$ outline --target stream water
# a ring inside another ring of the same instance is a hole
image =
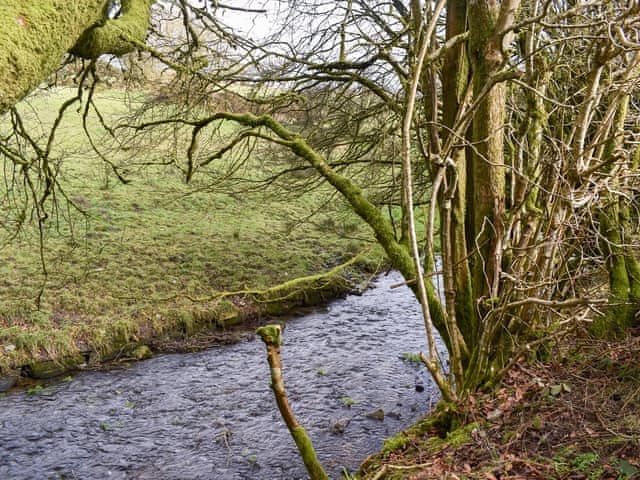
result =
[[[305,479],[306,473],[291,438],[279,416],[269,384],[269,376],[264,345],[253,336],[245,341],[191,354],[162,355],[123,369],[79,373],[36,394],[24,392],[0,395],[0,480],[76,479],[86,480],[119,479],[205,480],[214,479]],[[434,404],[439,396],[423,368],[400,358],[403,353],[424,350],[425,336],[418,307],[408,288],[388,288],[402,279],[395,273],[378,279],[375,286],[360,296],[350,296],[287,323],[282,350],[284,377],[293,410],[312,438],[321,461],[328,467],[333,478],[339,478],[342,467],[354,470],[365,457],[381,448],[383,439],[410,425]]]

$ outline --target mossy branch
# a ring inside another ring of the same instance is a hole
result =
[[[122,15],[115,19],[104,19],[85,31],[70,51],[70,53],[86,59],[95,59],[102,55],[109,54],[120,56],[135,50],[137,42],[144,42],[150,21],[151,7],[155,0],[122,0],[121,5]]]
[[[85,30],[103,18],[103,12],[109,2],[105,0],[85,0],[81,2],[62,2],[58,0],[40,0],[36,1],[12,0],[3,0],[0,4],[0,77],[0,114],[6,112],[57,69],[64,54],[70,49]]]
[[[282,331],[280,325],[267,325],[257,329],[256,332],[265,344],[267,351],[267,358],[270,368],[272,388],[281,415],[294,440],[302,458],[311,480],[330,480],[318,459],[311,440],[304,428],[298,423],[288,402],[282,372],[282,366],[280,354],[280,346],[282,342]]]
[[[262,127],[269,131],[269,135],[261,135],[261,138],[277,143],[287,148],[305,161],[347,200],[356,214],[370,226],[379,245],[383,248],[393,267],[399,271],[405,279],[416,278],[417,271],[409,251],[396,237],[392,224],[382,213],[378,207],[370,201],[360,187],[347,177],[334,170],[323,155],[318,152],[299,135],[288,129],[269,115],[254,115],[250,113],[239,114],[227,112],[220,112],[195,122],[181,121],[198,129],[220,120],[229,120],[254,129]],[[426,281],[425,286],[428,305],[433,322],[445,343],[450,347],[450,340],[446,326],[446,316],[439,298],[432,283]],[[169,122],[164,120],[141,124],[135,129],[141,129]],[[410,288],[417,293],[416,285],[412,284]]]
[[[245,296],[251,297],[256,301],[260,303],[266,303],[282,301],[293,298],[302,292],[310,290],[310,285],[312,290],[322,290],[333,285],[339,285],[341,282],[346,287],[348,284],[347,280],[342,277],[342,273],[348,268],[362,262],[367,252],[367,250],[356,255],[347,261],[325,272],[293,279],[266,289],[249,289],[218,292],[207,300],[219,300],[230,297]],[[202,302],[206,300],[195,300],[195,301]]]

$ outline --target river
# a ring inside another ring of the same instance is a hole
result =
[[[264,345],[254,335],[239,343],[215,347],[198,353],[163,355],[119,369],[80,373],[36,393],[20,392],[0,395],[0,478],[4,480],[76,479],[233,480],[239,479],[290,480],[306,478],[304,467],[279,416],[269,384],[269,376]],[[401,278],[395,273],[377,279],[375,286],[361,295],[333,301],[328,306],[287,322],[282,350],[285,383],[294,412],[312,437],[317,451],[333,478],[339,478],[343,467],[354,470],[365,457],[381,448],[383,439],[409,426],[432,407],[439,396],[423,367],[400,358],[403,353],[424,350],[425,337],[418,306],[408,288],[389,289]]]

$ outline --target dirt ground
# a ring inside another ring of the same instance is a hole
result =
[[[370,459],[365,464],[363,478],[368,480],[393,479],[482,479],[486,480],[563,479],[640,479],[640,330],[635,330],[626,340],[613,342],[583,338],[572,339],[572,348],[551,347],[543,360],[519,364],[510,371],[496,392],[476,395],[459,415],[460,427],[447,435],[443,441],[435,441],[442,432],[425,420],[423,432],[419,427],[404,433],[406,437],[401,448]]]

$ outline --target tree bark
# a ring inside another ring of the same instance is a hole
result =
[[[34,89],[58,68],[63,57],[69,51],[79,56],[92,59],[104,54],[120,55],[133,50],[137,41],[143,42],[148,25],[152,0],[122,0],[122,16],[115,20],[107,20],[108,0],[78,0],[73,2],[61,0],[4,0],[0,5],[0,107],[0,114],[4,113]]]
[[[318,459],[310,438],[303,427],[298,423],[288,402],[282,372],[282,365],[280,353],[280,346],[282,342],[280,325],[268,325],[255,330],[265,344],[267,351],[267,358],[271,375],[271,386],[281,415],[294,440],[302,458],[311,480],[330,480]]]
[[[465,226],[467,187],[467,152],[464,146],[451,149],[452,168],[447,168],[446,183],[440,203],[441,207],[440,213],[441,223],[448,223],[449,229],[442,228],[441,244],[443,259],[443,268],[449,270],[444,276],[447,310],[454,313],[460,331],[467,345],[476,345],[478,332],[478,322],[473,303],[473,295]],[[443,103],[443,122],[446,128],[443,138],[445,144],[462,144],[464,139],[451,138],[450,132],[455,131],[458,116],[469,81],[469,60],[463,43],[448,51],[444,58],[442,79]],[[450,39],[466,31],[467,9],[467,0],[449,0],[447,10],[446,37]],[[444,233],[448,230],[448,234],[445,239]]]
[[[491,88],[477,107],[472,126],[475,149],[470,161],[470,174],[474,187],[471,193],[473,223],[472,227],[472,237],[468,239],[472,249],[477,249],[478,253],[474,258],[472,273],[474,293],[476,297],[493,298],[497,296],[502,253],[501,244],[505,228],[504,222],[505,210],[505,174],[503,130],[506,106],[506,89],[504,84],[498,83]],[[496,2],[485,0],[471,3],[469,12],[470,28],[469,46],[473,70],[473,89],[475,98],[481,95],[501,66],[504,58],[496,30],[499,12]]]
[[[631,236],[633,229],[631,222],[629,200],[623,196],[614,194],[607,205],[599,212],[600,231],[603,239],[609,277],[609,291],[611,304],[605,316],[598,319],[593,323],[592,330],[599,336],[615,335],[619,334],[632,325],[635,316],[639,309],[640,293],[640,263],[636,257],[631,246],[632,241]],[[613,133],[607,143],[604,156],[613,162],[618,152],[624,145],[624,128],[627,117],[630,99],[629,95],[625,95],[619,102],[613,127]],[[634,158],[631,165],[631,171],[638,171],[637,158]],[[618,185],[612,190],[622,190],[622,185]]]
[[[468,3],[469,38],[468,48],[472,71],[472,85],[474,98],[479,99],[472,122],[473,155],[469,155],[467,204],[469,220],[467,242],[471,257],[471,278],[473,297],[478,303],[480,321],[478,327],[478,340],[472,351],[463,391],[474,391],[501,368],[511,352],[511,340],[503,333],[501,317],[492,311],[492,307],[502,293],[500,285],[506,226],[506,182],[504,150],[504,132],[507,92],[505,82],[495,81],[505,62],[505,51],[513,37],[510,32],[520,0],[478,0]]]

